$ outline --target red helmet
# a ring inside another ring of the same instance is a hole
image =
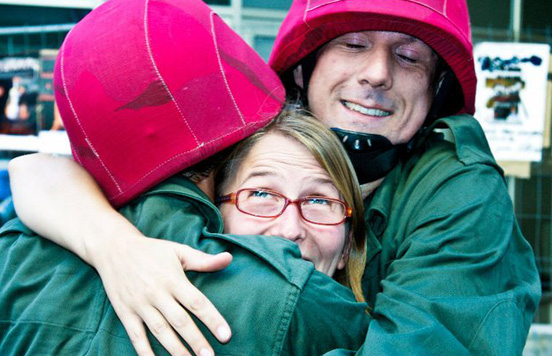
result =
[[[367,30],[389,31],[405,33],[418,38],[431,47],[451,68],[461,87],[463,95],[463,102],[459,113],[474,113],[476,83],[468,8],[465,0],[294,0],[290,10],[279,31],[269,63],[281,75],[294,68],[308,55],[330,40],[346,33]]]
[[[93,11],[72,29],[62,45],[56,63],[54,80],[56,101],[71,142],[73,157],[96,179],[113,205],[123,204],[174,174],[241,140],[266,124],[279,113],[284,101],[284,89],[276,73],[232,30],[202,0],[109,0]]]

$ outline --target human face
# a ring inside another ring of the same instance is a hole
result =
[[[431,48],[421,41],[413,37],[402,33],[379,31],[365,31],[345,34],[327,43],[319,52],[316,64],[309,83],[308,92],[309,109],[329,127],[336,127],[353,131],[383,135],[395,144],[408,142],[421,127],[430,108],[433,98],[433,83],[437,57]]]
[[[340,200],[340,195],[328,174],[305,147],[296,141],[279,134],[271,133],[260,139],[247,155],[240,165],[236,176],[232,180],[223,194],[228,194],[244,188],[259,188],[277,191],[292,200],[308,195],[324,196]],[[222,204],[221,209],[226,233],[281,236],[298,244],[303,259],[313,262],[316,269],[332,277],[336,269],[342,269],[345,265],[348,251],[345,250],[347,232],[344,224],[329,226],[310,223],[302,219],[296,205],[290,204],[278,218],[261,218],[242,213],[232,204]]]

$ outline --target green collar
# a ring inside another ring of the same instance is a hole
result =
[[[179,196],[196,202],[198,207],[204,212],[205,216],[209,216],[207,230],[216,233],[222,233],[223,229],[223,222],[221,214],[219,210],[204,192],[203,193],[199,187],[187,178],[177,174],[154,187],[142,195],[145,196],[159,194],[169,194]]]
[[[387,226],[389,216],[391,212],[392,202],[396,194],[402,194],[396,191],[400,180],[404,179],[403,174],[405,167],[405,162],[419,160],[431,143],[437,140],[444,140],[443,135],[434,134],[436,129],[448,131],[448,135],[454,144],[458,160],[466,165],[477,164],[485,164],[495,167],[502,175],[502,171],[494,159],[492,155],[484,133],[476,119],[469,115],[457,115],[437,120],[430,126],[419,134],[415,142],[413,151],[387,175],[380,186],[365,201],[366,210],[365,219],[367,227],[367,262],[381,249],[381,238]]]

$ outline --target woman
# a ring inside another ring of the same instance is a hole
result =
[[[363,301],[361,278],[364,271],[365,242],[363,212],[363,206],[358,185],[344,150],[333,133],[313,118],[296,112],[284,112],[272,123],[238,144],[221,170],[223,177],[218,189],[220,207],[224,222],[226,233],[237,234],[281,236],[298,244],[303,258],[314,263],[316,269],[351,287],[358,301]]]

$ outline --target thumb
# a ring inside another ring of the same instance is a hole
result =
[[[188,270],[202,272],[211,272],[220,270],[225,268],[232,262],[232,256],[229,252],[224,252],[214,255],[203,252],[185,245],[180,245],[176,252],[184,270]]]

